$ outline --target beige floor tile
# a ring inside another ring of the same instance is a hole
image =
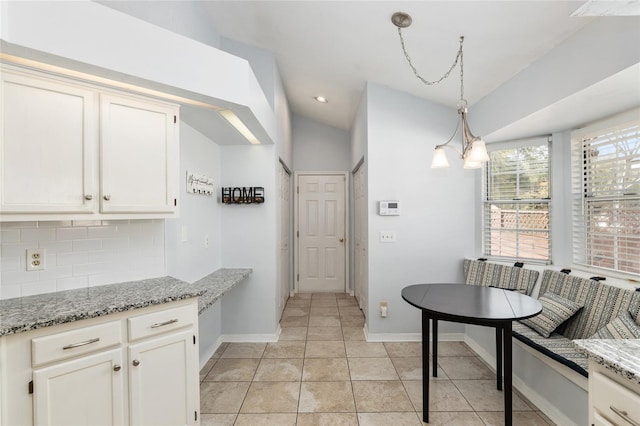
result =
[[[281,327],[307,327],[308,325],[309,317],[307,316],[290,316],[292,317],[282,318],[280,322]]]
[[[358,420],[355,413],[298,413],[297,426],[358,426]]]
[[[207,361],[205,365],[200,371],[200,381],[204,380],[204,379],[213,367],[217,361],[219,359],[217,358],[212,358]]]
[[[240,409],[251,382],[203,382],[200,386],[200,412],[203,414],[236,414]]]
[[[415,411],[401,381],[354,381],[352,383],[357,412],[400,412]]]
[[[254,380],[257,381],[300,381],[302,374],[303,358],[297,358],[285,359],[277,358],[271,359],[263,358],[256,372]]]
[[[204,380],[207,381],[225,381],[230,382],[249,381],[253,380],[256,370],[261,359],[255,358],[246,359],[242,358],[221,358],[214,366]]]
[[[311,298],[307,298],[293,299],[290,298],[285,307],[285,309],[289,308],[298,307],[309,307],[311,303]]]
[[[365,341],[365,339],[363,327],[353,327],[343,326],[342,331],[343,337],[345,341]]]
[[[364,327],[365,321],[364,317],[362,316],[343,316],[345,317],[341,317],[341,323],[343,327]]]
[[[312,307],[310,311],[310,316],[339,316],[339,312],[337,307]]]
[[[344,293],[324,292],[320,292],[318,293],[312,293],[312,300],[335,299],[336,299],[338,294],[343,295]]]
[[[266,347],[266,343],[229,343],[229,344],[222,354],[221,358],[261,358],[263,354]]]
[[[351,376],[351,380],[398,380],[399,377],[389,357],[384,358],[348,358],[349,368]]]
[[[476,411],[502,411],[504,408],[504,392],[496,390],[496,380],[455,380],[454,383],[466,399]],[[513,411],[530,411],[532,410],[517,394],[513,393]]]
[[[390,357],[396,358],[401,357],[422,357],[422,344],[419,342],[385,342],[384,345]]]
[[[422,380],[422,357],[404,357],[402,358],[390,358],[401,380]],[[438,375],[434,378],[430,371],[430,380],[447,380],[449,379],[443,370],[438,366]]]
[[[300,400],[298,412],[355,412],[355,406],[351,384],[348,380],[341,382],[302,382],[300,393]]]
[[[200,426],[233,426],[237,416],[236,414],[202,414],[200,417]]]
[[[306,358],[304,362],[302,378],[303,381],[346,381],[350,380],[349,370],[347,360],[346,358]]]
[[[438,363],[450,379],[486,379],[488,380],[496,377],[494,373],[487,368],[485,364],[476,357],[458,357],[454,356],[448,357],[443,357],[438,358]]]
[[[345,345],[347,357],[388,357],[387,351],[382,343],[372,343],[364,341],[345,341]]]
[[[306,343],[305,358],[325,358],[346,357],[346,354],[343,341],[309,341]]]
[[[341,325],[340,318],[337,316],[317,316],[311,315],[309,319],[309,327],[340,327]]]
[[[348,298],[337,298],[337,303],[339,307],[342,306],[358,306],[358,303],[356,299],[352,297]]]
[[[307,335],[307,341],[340,340],[343,340],[342,333],[342,328],[338,326],[339,327],[309,327]]]
[[[359,426],[387,426],[391,425],[396,426],[409,426],[422,425],[422,423],[415,412],[392,412],[388,413],[358,413]]]
[[[228,347],[229,343],[228,342],[224,342],[220,344],[220,345],[216,350],[212,357],[213,358],[220,358],[225,349]]]
[[[364,316],[363,312],[362,311],[359,307],[355,306],[339,306],[339,310],[340,316]]]
[[[310,312],[310,308],[305,306],[306,307],[289,307],[285,308],[282,314],[282,318],[299,317],[304,316],[308,316]]]
[[[442,411],[474,411],[462,394],[450,380],[438,380],[436,381],[430,381],[430,395],[429,406],[431,412]],[[422,391],[422,381],[404,381],[403,383],[416,411],[422,411],[423,406]]]
[[[337,307],[337,303],[335,298],[331,299],[312,299],[311,304],[312,310],[313,308],[328,307]]]
[[[235,423],[235,426],[295,426],[297,415],[294,413],[288,414],[269,413],[265,414],[239,414]]]
[[[512,414],[512,420],[514,425],[523,426],[548,426],[548,423],[534,411],[524,412],[518,412],[514,411]],[[478,412],[478,414],[487,426],[504,426],[504,411],[498,412]]]
[[[442,356],[476,356],[474,352],[463,342],[438,341],[438,358]]]
[[[536,412],[542,419],[546,421],[548,425],[553,426],[555,426],[555,423],[544,413],[540,411],[537,411]],[[537,408],[535,409],[537,410]]]
[[[253,382],[250,387],[240,410],[240,413],[296,413],[298,404],[300,385],[298,382]]]
[[[268,343],[265,351],[263,355],[264,358],[304,358],[305,345],[305,341],[284,341],[282,342]]]
[[[429,425],[440,426],[484,426],[483,422],[475,412],[429,412]],[[423,414],[421,411],[417,413],[421,420]]]
[[[309,299],[310,301],[311,297],[312,299],[313,293],[296,293],[295,295],[290,297],[288,300]]]
[[[279,341],[305,341],[307,334],[307,326],[301,327],[282,327],[281,332],[279,337]]]

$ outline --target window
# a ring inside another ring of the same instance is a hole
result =
[[[584,265],[608,269],[625,273],[640,274],[640,110],[635,110],[577,131],[572,134],[573,144],[572,166],[573,176],[573,206],[574,228],[573,232],[574,262]]]
[[[550,258],[551,247],[550,242],[550,157],[549,153],[550,137],[544,137],[508,143],[489,144],[490,160],[485,169],[483,219],[483,230],[484,254],[491,257],[534,260],[548,262]]]

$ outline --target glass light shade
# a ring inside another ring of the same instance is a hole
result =
[[[472,161],[470,158],[470,156],[467,156],[464,161],[463,169],[475,169],[483,167],[481,162]]]
[[[489,161],[489,156],[487,152],[485,143],[482,139],[478,139],[472,143],[471,149],[467,157],[470,161],[477,162],[484,162]]]
[[[443,147],[439,147],[434,150],[432,161],[431,168],[445,168],[449,167],[449,163],[446,156],[446,153]]]

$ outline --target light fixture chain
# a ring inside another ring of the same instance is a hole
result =
[[[455,59],[449,70],[443,75],[440,79],[432,81],[427,80],[420,75],[417,70],[415,66],[414,66],[405,46],[405,42],[402,33],[402,28],[398,27],[398,32],[400,39],[402,49],[405,57],[407,61],[415,76],[426,85],[435,85],[441,82],[450,76],[450,74],[459,62],[461,63],[461,80],[463,75],[462,63],[463,41],[463,37],[460,38],[460,46]],[[461,81],[461,91],[463,91],[463,86]]]

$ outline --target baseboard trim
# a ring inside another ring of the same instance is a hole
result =
[[[512,379],[513,386],[554,422],[559,425],[576,425],[572,420],[567,417],[545,398],[527,385],[524,381],[517,376],[513,374]],[[496,358],[488,352],[478,343],[472,338],[465,334],[464,341],[476,354],[486,362],[491,370],[495,373]]]
[[[422,333],[369,333],[366,323],[364,327],[365,340],[368,342],[422,342]],[[438,333],[438,341],[464,341],[465,333]]]
[[[200,370],[202,370],[208,361],[215,353],[223,342],[223,339],[221,335],[216,341],[205,350],[205,356],[201,357],[199,361],[200,365],[199,371]]]

